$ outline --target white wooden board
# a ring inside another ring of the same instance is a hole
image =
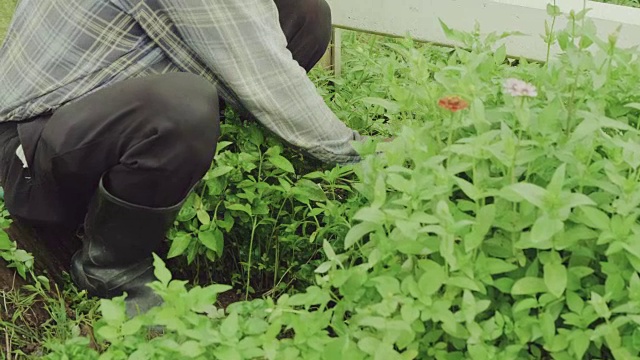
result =
[[[466,31],[472,31],[477,20],[483,33],[494,32],[519,31],[527,35],[510,38],[506,41],[508,54],[515,57],[523,57],[536,60],[546,60],[547,46],[540,36],[545,34],[545,20],[551,20],[546,11],[547,0],[328,0],[333,12],[333,22],[336,27],[399,36],[409,35],[417,40],[446,45],[457,45],[445,37],[438,19],[442,19],[449,27]],[[588,15],[596,24],[600,37],[604,39],[622,25],[618,46],[626,48],[640,45],[640,9],[586,1],[586,7],[592,9]],[[583,7],[583,0],[558,0],[557,5],[567,14],[572,8],[579,12]],[[557,19],[557,28],[564,28],[567,23],[564,16]],[[552,54],[558,51],[554,48]]]

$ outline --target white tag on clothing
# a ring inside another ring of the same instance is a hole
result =
[[[28,168],[28,164],[27,163],[26,158],[22,145],[20,145],[16,150],[16,154],[17,156],[21,161],[23,165],[23,168]]]

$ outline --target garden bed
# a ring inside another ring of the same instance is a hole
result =
[[[447,29],[470,52],[352,33],[345,35],[343,78],[337,79],[319,68],[311,75],[330,106],[350,127],[378,138],[397,137],[390,143],[371,142],[361,146],[362,164],[324,169],[262,131],[260,127],[229,114],[214,165],[181,212],[169,236],[168,251],[172,272],[204,286],[193,288],[170,278],[171,274],[158,259],[156,291],[165,298],[165,305],[132,320],[125,319],[122,299],[101,302],[98,313],[94,303],[71,290],[61,297],[75,312],[55,311],[56,297],[44,302],[52,315],[44,347],[37,348],[51,359],[75,358],[96,359],[101,351],[106,358],[289,359],[628,359],[640,355],[640,228],[639,224],[640,132],[640,66],[637,53],[615,49],[614,39],[599,40],[582,20],[573,27],[553,30],[546,41],[558,41],[565,52],[548,64],[510,63],[503,48],[495,48],[492,41]],[[167,333],[150,338],[146,326],[165,325]],[[585,50],[590,46],[601,48],[595,57]],[[223,305],[213,306],[222,294],[227,297]]]

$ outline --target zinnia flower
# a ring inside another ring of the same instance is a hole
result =
[[[455,112],[462,110],[468,107],[468,103],[464,100],[458,96],[448,96],[440,99],[438,103],[439,106],[450,111]]]
[[[515,97],[537,97],[537,90],[535,86],[531,84],[521,80],[513,78],[510,78],[505,80],[503,87],[504,92],[509,94]]]

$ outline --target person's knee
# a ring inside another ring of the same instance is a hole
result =
[[[217,141],[220,134],[218,94],[214,85],[205,79],[193,74],[178,73],[169,75],[161,87],[147,89],[144,102],[153,114],[148,117],[152,119],[155,130],[173,146],[185,149],[181,152],[190,164],[196,164],[198,168],[209,167],[214,154]]]
[[[299,16],[304,17],[304,31],[311,36],[312,41],[316,44],[318,48],[326,49],[331,41],[332,31],[332,19],[330,6],[328,4],[325,0],[300,0],[300,11]]]

